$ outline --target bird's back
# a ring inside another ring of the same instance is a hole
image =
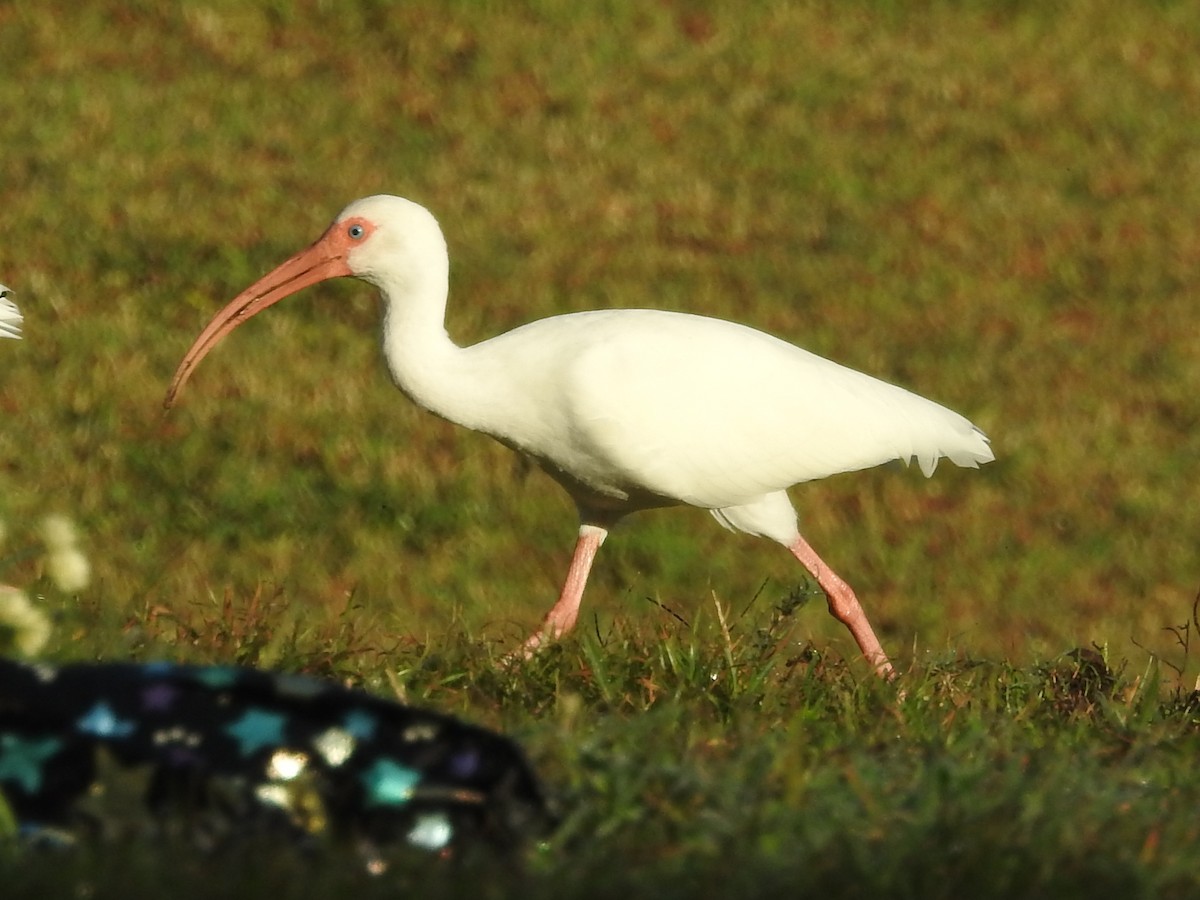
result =
[[[511,393],[535,398],[528,412],[538,423],[523,423],[519,440],[496,434],[602,494],[643,493],[708,508],[733,506],[801,482],[876,465],[893,459],[916,460],[927,475],[943,456],[962,466],[976,466],[993,458],[986,437],[965,418],[923,397],[835,363],[753,329],[722,320],[653,310],[612,310],[568,315],[541,320],[475,347],[498,358],[524,361]]]

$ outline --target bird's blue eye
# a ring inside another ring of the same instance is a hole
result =
[[[360,224],[353,224],[348,228],[347,232],[350,237],[355,240],[361,239],[365,234],[365,228]]]

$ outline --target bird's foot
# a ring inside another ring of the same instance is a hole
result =
[[[523,643],[520,648],[505,655],[499,661],[504,668],[513,668],[528,661],[554,641],[557,636],[548,636],[544,630],[539,630],[528,637]]]

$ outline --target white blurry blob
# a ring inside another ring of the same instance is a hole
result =
[[[453,826],[446,815],[439,812],[422,814],[418,818],[407,836],[410,843],[420,848],[433,851],[441,850],[448,845],[453,836]]]
[[[328,765],[335,767],[342,765],[353,753],[357,742],[354,736],[344,729],[336,727],[331,727],[313,740],[313,745]]]
[[[90,564],[82,552],[75,548],[51,553],[47,560],[47,572],[59,589],[66,593],[74,593],[85,589],[90,582],[91,572]]]
[[[7,585],[0,585],[0,647],[7,651],[9,642],[14,650],[25,656],[34,656],[43,648],[49,638],[51,627],[49,617],[42,611],[33,605],[23,591]]]
[[[78,535],[73,523],[67,516],[59,514],[52,514],[44,517],[41,524],[42,537],[48,549],[52,553],[60,550],[76,548],[78,542]]]
[[[77,592],[87,587],[91,576],[90,563],[78,546],[78,536],[73,522],[66,516],[54,514],[44,517],[41,527],[42,536],[47,548],[47,572],[59,589],[67,593]]]
[[[267,776],[274,780],[289,781],[299,776],[305,769],[308,763],[308,755],[302,752],[280,749],[273,754],[267,766]]]

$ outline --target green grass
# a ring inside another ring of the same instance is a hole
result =
[[[565,809],[564,829],[517,874],[496,875],[485,861],[421,882],[425,892],[483,880],[491,893],[762,893],[780,884],[834,896],[1071,896],[1104,882],[1132,897],[1196,893],[1196,681],[1200,428],[1200,77],[1200,17],[1188,3],[650,4],[323,3],[50,3],[0,6],[0,276],[26,314],[26,341],[0,345],[0,515],[9,527],[0,576],[37,594],[56,620],[49,657],[243,662],[311,670],[458,713],[521,737]],[[609,306],[655,306],[736,318],[928,395],[966,414],[992,436],[998,461],[978,472],[943,469],[930,481],[893,467],[835,478],[794,491],[807,538],[854,586],[902,671],[903,698],[873,681],[819,600],[781,617],[776,611],[806,583],[778,546],[725,533],[697,510],[636,516],[612,535],[598,559],[578,639],[513,673],[496,666],[547,610],[565,570],[576,522],[559,489],[498,446],[422,414],[393,390],[378,355],[378,305],[366,286],[339,282],[308,291],[241,329],[202,365],[175,412],[160,412],[167,380],[197,331],[223,302],[318,234],[347,200],[379,190],[411,196],[439,215],[453,254],[449,331],[466,343],[555,312]],[[125,870],[104,856],[72,863],[5,862],[13,892],[161,883],[195,862],[146,858]],[[50,510],[76,518],[96,576],[79,597],[57,594],[36,551],[35,521]],[[395,886],[284,865],[204,869],[213,880],[305,894],[344,878],[364,895]],[[1068,651],[1099,646],[1116,677],[1099,692],[1070,687]]]
[[[424,896],[706,896],[777,896],[780,891],[827,896],[961,897],[1195,896],[1194,850],[1200,831],[1193,814],[1200,792],[1193,770],[1200,710],[1194,699],[1161,700],[1155,669],[1114,675],[1097,654],[1077,654],[1026,671],[995,663],[953,662],[906,675],[904,697],[874,678],[861,679],[809,648],[789,657],[773,633],[682,626],[649,642],[621,635],[555,650],[526,669],[505,671],[483,646],[459,638],[436,648],[410,648],[391,657],[412,699],[446,702],[506,720],[526,741],[554,791],[563,822],[557,833],[517,865],[477,856],[456,865],[419,857],[377,879],[367,876],[348,851],[307,859],[257,848],[208,860],[193,853],[151,853],[112,843],[67,858],[8,854],[2,861],[9,896],[122,896],[172,885],[173,896],[389,896],[418,890]]]

